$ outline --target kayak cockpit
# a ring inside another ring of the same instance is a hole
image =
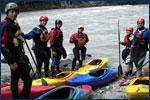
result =
[[[40,99],[70,99],[72,96],[75,90],[72,88],[70,88],[66,87],[68,88],[63,88],[53,92],[49,94],[48,94],[42,98]]]
[[[149,85],[149,80],[136,80],[134,84],[135,85],[141,84],[145,85]]]
[[[92,60],[89,64],[90,65],[99,65],[102,61],[103,60],[96,59]]]
[[[90,76],[100,77],[104,75],[105,73],[106,75],[107,69],[102,69],[89,73]]]

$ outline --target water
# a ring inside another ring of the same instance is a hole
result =
[[[39,17],[42,15],[48,16],[49,20],[47,26],[46,26],[50,32],[50,29],[54,27],[55,25],[54,26],[55,19],[61,19],[63,22],[62,30],[64,34],[64,46],[66,49],[68,54],[71,55],[72,53],[72,49],[74,45],[69,43],[69,39],[72,34],[73,33],[77,32],[77,26],[81,24],[84,25],[85,29],[84,32],[88,34],[89,38],[89,42],[87,44],[87,53],[92,55],[92,58],[100,58],[107,57],[109,58],[108,67],[118,67],[119,63],[118,62],[118,22],[119,19],[119,29],[122,42],[126,33],[125,31],[126,27],[131,26],[136,30],[137,24],[136,25],[137,18],[141,17],[145,19],[145,27],[149,28],[149,5],[124,5],[122,6],[105,6],[99,7],[79,8],[62,9],[46,10],[38,11],[24,12],[20,13],[18,17],[18,22],[20,25],[24,33],[28,33],[30,31],[38,24],[39,24]],[[2,77],[10,75],[10,73],[9,66],[6,64],[2,64],[1,62],[1,75]],[[33,66],[34,68],[34,64],[26,47],[25,45],[25,50],[30,59]],[[32,46],[32,40],[28,40],[28,43],[31,49]],[[2,19],[6,16],[2,13],[1,17]],[[123,50],[124,46],[121,46],[121,50]],[[147,58],[145,59],[149,59],[148,53],[147,54]],[[124,64],[122,64],[123,68],[124,70]],[[70,56],[67,57],[70,58]]]

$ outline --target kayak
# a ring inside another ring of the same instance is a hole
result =
[[[79,72],[81,74],[85,74],[93,70],[98,69],[102,67],[104,67],[104,66],[108,61],[110,59],[106,58],[97,58],[92,60],[91,60],[84,65],[80,68],[79,68],[77,72]]]
[[[31,89],[30,93],[30,97],[28,98],[32,99],[37,97],[49,91],[50,90],[54,89],[56,87],[54,86],[32,86]],[[12,99],[12,94],[10,86],[5,86],[7,87],[2,87],[1,90],[1,99]],[[24,84],[23,86],[23,84],[18,84],[18,91],[19,95],[20,95],[23,89]]]
[[[63,85],[65,86],[61,86],[49,91],[46,93],[35,99],[87,99],[92,89],[92,87],[87,85],[83,85],[75,87],[71,86]]]
[[[125,91],[128,97],[134,99],[149,99],[149,77],[141,77],[133,79],[131,83],[126,87]]]
[[[9,83],[4,83],[2,85],[1,83],[1,88],[4,87],[12,85]]]
[[[71,71],[63,71],[65,72],[58,73],[56,76],[56,78],[49,77],[45,78],[43,78],[49,86],[54,85],[57,87],[59,86],[66,85],[67,85],[66,81],[67,79],[72,77],[78,74],[77,72]],[[33,79],[32,85],[41,86],[43,85],[41,79],[42,78],[34,80]]]
[[[146,65],[144,69],[144,72],[145,76],[149,76],[149,65]]]
[[[118,68],[111,68],[113,69],[107,68],[101,68],[94,70],[86,74],[79,74],[73,77],[68,79],[67,82],[68,84],[73,85],[85,85],[83,84],[94,86],[100,86],[108,83],[113,80],[117,78]]]

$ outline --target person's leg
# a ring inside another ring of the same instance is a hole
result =
[[[40,54],[36,51],[34,51],[35,56],[37,64],[36,69],[36,71],[39,79],[41,76],[41,72],[42,62],[42,58]]]
[[[54,77],[55,77],[54,72],[55,74],[55,65],[57,61],[58,60],[54,57],[53,57],[51,65],[51,76]]]
[[[59,67],[60,61],[58,60],[56,64],[56,68],[58,73],[62,72],[61,71]]]
[[[77,48],[73,48],[73,51],[74,57],[72,61],[72,71],[74,71],[76,64],[76,60],[79,60],[79,49]]]
[[[24,81],[24,85],[21,96],[23,100],[24,99],[29,99],[31,86],[32,84],[32,80],[29,74],[30,70],[29,66],[25,65],[20,65],[19,73],[22,80]]]
[[[82,63],[85,58],[86,54],[86,48],[84,46],[81,50],[81,54],[78,56],[81,56],[81,58],[79,62],[80,66],[81,67],[82,67]]]
[[[18,80],[19,82],[18,70],[15,71],[11,70],[11,89],[12,95],[12,99],[19,99],[18,90]]]
[[[73,72],[76,65],[76,58],[73,58],[72,65],[72,70]]]
[[[141,59],[136,60],[135,63],[137,70],[140,66],[141,68],[143,64],[146,56],[146,52],[142,51],[144,52],[140,52],[139,54],[139,58]],[[142,75],[142,67],[141,70],[140,70],[136,73],[136,77],[141,77]]]
[[[44,69],[45,77],[48,77],[49,75],[49,60],[48,58],[45,62],[44,60]]]
[[[130,67],[129,75],[131,75],[133,70],[133,62],[131,62],[129,63]]]

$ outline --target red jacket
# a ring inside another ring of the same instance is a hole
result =
[[[59,29],[54,28],[49,32],[50,38],[50,44],[52,48],[52,50],[55,50],[57,48],[55,47],[62,46],[63,42],[63,34],[61,30]]]
[[[1,51],[6,60],[7,60],[8,64],[11,64],[15,62],[16,61],[14,61],[16,57],[17,57],[21,54],[23,53],[23,42],[19,37],[15,35],[18,30],[20,30],[20,28],[18,24],[7,17],[5,18],[7,19],[2,20],[1,25]],[[14,40],[15,40],[19,41],[16,43],[18,44],[16,47]]]
[[[73,33],[71,37],[70,36],[70,41],[68,42],[73,43],[74,43],[74,39],[81,38],[83,38],[85,40],[85,44],[89,41],[88,37],[86,33],[83,33],[82,35],[78,33]],[[75,47],[79,47],[79,46],[75,44]],[[78,36],[78,34],[79,34],[79,35]]]

